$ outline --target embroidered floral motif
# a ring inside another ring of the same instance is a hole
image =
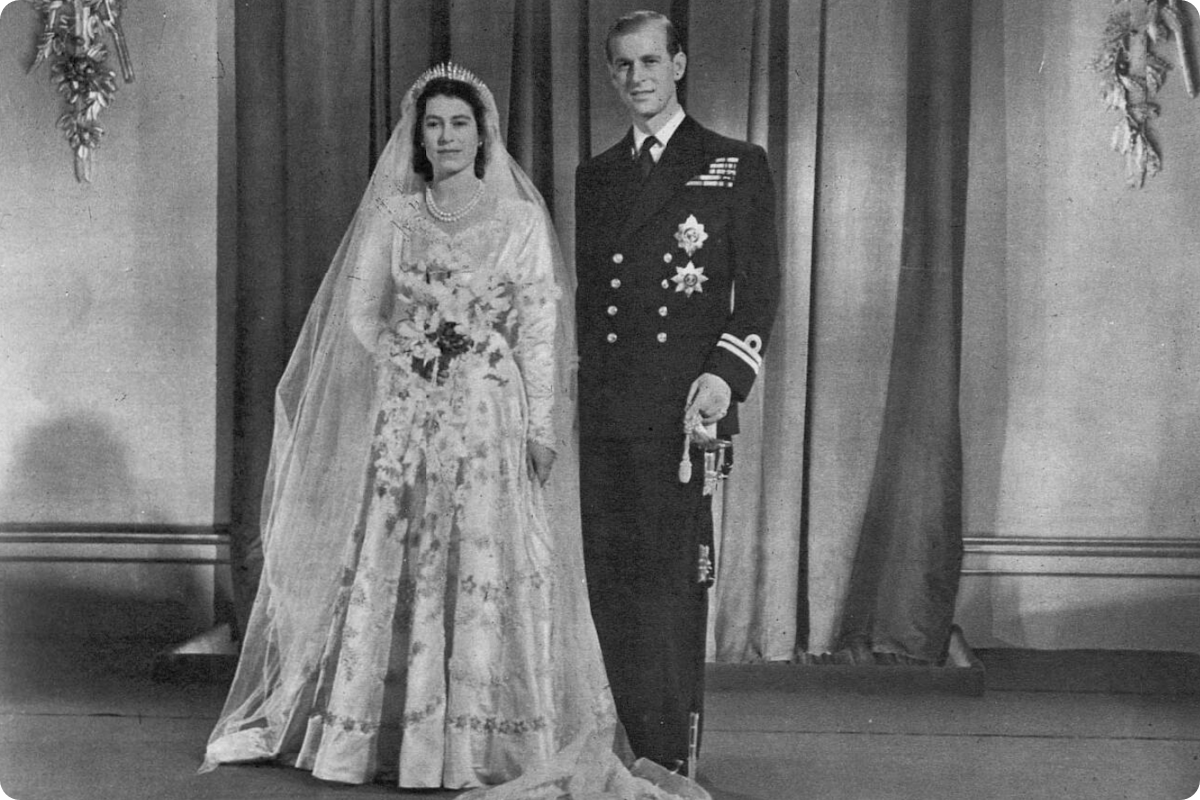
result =
[[[517,584],[523,581],[535,589],[540,589],[547,584],[540,572],[532,572],[518,576],[514,579],[500,582],[492,581],[478,581],[474,575],[468,575],[459,582],[459,592],[472,596],[477,596],[484,602],[493,601],[510,597],[516,594],[518,588]]]
[[[348,715],[341,715],[326,710],[314,711],[309,718],[319,719],[323,725],[341,729],[346,732],[358,732],[370,734],[385,730],[400,730],[420,724],[437,714],[444,705],[444,700],[439,697],[427,704],[424,708],[406,713],[397,721],[383,721],[372,719],[358,719]]]
[[[394,296],[385,345],[379,353],[379,415],[369,463],[371,485],[360,525],[366,535],[350,544],[337,602],[346,604],[324,653],[315,696],[333,753],[349,732],[368,737],[401,730],[408,741],[434,742],[447,737],[512,737],[500,746],[502,759],[517,751],[542,752],[555,726],[540,714],[553,690],[554,650],[549,638],[552,596],[550,534],[519,488],[528,479],[524,457],[536,392],[536,344],[553,342],[553,328],[542,327],[540,336],[526,336],[527,325],[544,325],[558,296],[551,277],[520,258],[495,258],[519,238],[526,217],[507,217],[451,235],[436,229],[408,202],[398,199],[388,207],[398,233],[391,273]]]
[[[675,235],[679,247],[684,250],[689,258],[702,247],[708,237],[704,225],[700,223],[694,215],[689,215],[688,219],[679,225]]]
[[[521,736],[545,730],[549,727],[547,721],[543,716],[528,720],[523,719],[517,720],[502,719],[493,716],[485,717],[464,714],[456,717],[450,722],[454,727],[463,730],[468,730],[478,733],[494,733],[513,736]]]
[[[376,733],[380,730],[399,730],[416,726],[436,714],[444,705],[440,698],[415,711],[410,711],[397,721],[361,720],[327,711],[317,711],[311,714],[327,727],[340,728],[348,733]],[[497,734],[504,736],[522,736],[540,732],[551,726],[544,716],[535,717],[530,720],[508,720],[502,717],[461,714],[448,721],[452,727],[474,733]]]
[[[676,292],[684,292],[689,298],[693,292],[703,292],[702,284],[708,280],[702,267],[697,267],[690,261],[686,267],[676,267],[676,275],[671,279],[676,285]]]

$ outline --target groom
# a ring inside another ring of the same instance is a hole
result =
[[[688,63],[671,22],[661,14],[642,11],[620,18],[605,40],[610,78],[633,123],[628,134],[614,146],[578,167],[576,189],[577,320],[580,362],[579,387],[581,506],[589,598],[617,708],[635,754],[684,772],[689,766],[689,738],[697,745],[702,698],[708,585],[712,582],[713,527],[710,497],[703,494],[703,454],[684,445],[684,428],[716,424],[723,438],[736,432],[736,403],[745,399],[759,371],[775,308],[779,279],[772,182],[763,149],[705,129],[683,111],[675,91]],[[691,459],[693,479],[682,483],[681,459]]]

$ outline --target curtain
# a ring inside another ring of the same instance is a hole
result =
[[[904,202],[892,343],[880,440],[841,625],[840,648],[858,654],[872,651],[923,662],[938,662],[943,656],[951,625],[962,559],[962,449],[959,412],[962,286],[967,178],[966,172],[969,111],[970,3],[914,0],[906,27],[908,35]]]
[[[768,146],[780,185],[780,233],[785,262],[784,293],[764,373],[740,437],[735,475],[725,488],[713,657],[722,661],[786,660],[833,651],[873,661],[875,652],[912,661],[939,662],[949,639],[961,556],[961,449],[957,408],[971,5],[951,0],[800,2],[760,2],[753,26],[754,68],[750,75],[749,137]]]
[[[766,146],[776,175],[778,226],[786,276],[764,375],[743,409],[735,468],[718,501],[718,580],[714,591],[710,656],[721,661],[791,660],[808,652],[886,653],[935,662],[944,649],[953,612],[961,547],[961,462],[957,409],[970,5],[959,0],[766,0],[736,5],[713,0],[345,0],[240,0],[236,8],[239,245],[234,524],[237,597],[244,613],[254,593],[259,498],[270,440],[273,392],[307,308],[397,116],[401,95],[425,67],[451,57],[478,73],[496,94],[509,147],[547,197],[568,259],[573,241],[573,182],[576,163],[620,138],[629,123],[604,70],[603,35],[617,15],[647,7],[674,18],[690,60],[682,92],[688,112],[713,129]]]

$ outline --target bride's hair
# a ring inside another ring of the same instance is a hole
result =
[[[489,143],[485,123],[485,106],[477,89],[468,82],[442,77],[438,77],[429,80],[416,99],[413,132],[412,152],[413,170],[428,182],[433,179],[433,166],[425,154],[423,144],[423,120],[428,99],[435,96],[443,96],[462,100],[468,104],[472,110],[480,143],[475,160],[474,169],[476,177],[483,179],[485,173]]]

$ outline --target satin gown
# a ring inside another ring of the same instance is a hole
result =
[[[378,772],[395,774],[401,787],[464,787],[503,781],[518,774],[521,765],[545,760],[555,749],[550,629],[552,542],[539,487],[527,471],[527,437],[554,445],[549,427],[555,287],[530,226],[531,215],[516,204],[504,205],[483,222],[449,233],[422,215],[416,197],[401,202],[393,268],[393,311],[381,342],[386,362],[386,392],[374,446],[368,500],[343,564],[344,578],[318,679],[314,707],[297,763],[320,777],[357,783]]]
[[[306,669],[282,731],[265,730],[261,720],[234,721],[209,744],[209,761],[242,761],[272,754],[323,779],[359,784],[383,776],[405,787],[469,787],[499,783],[550,757],[558,739],[551,620],[558,579],[553,570],[554,549],[540,487],[527,467],[527,440],[556,447],[551,423],[555,305],[557,298],[547,232],[530,204],[489,199],[483,217],[448,226],[429,218],[419,195],[389,197],[383,212],[391,226],[387,273],[381,284],[366,280],[351,304],[351,326],[378,359],[378,417],[371,452],[365,460],[362,511],[353,530],[346,530],[337,586],[318,659]],[[391,296],[379,304],[380,286]]]

